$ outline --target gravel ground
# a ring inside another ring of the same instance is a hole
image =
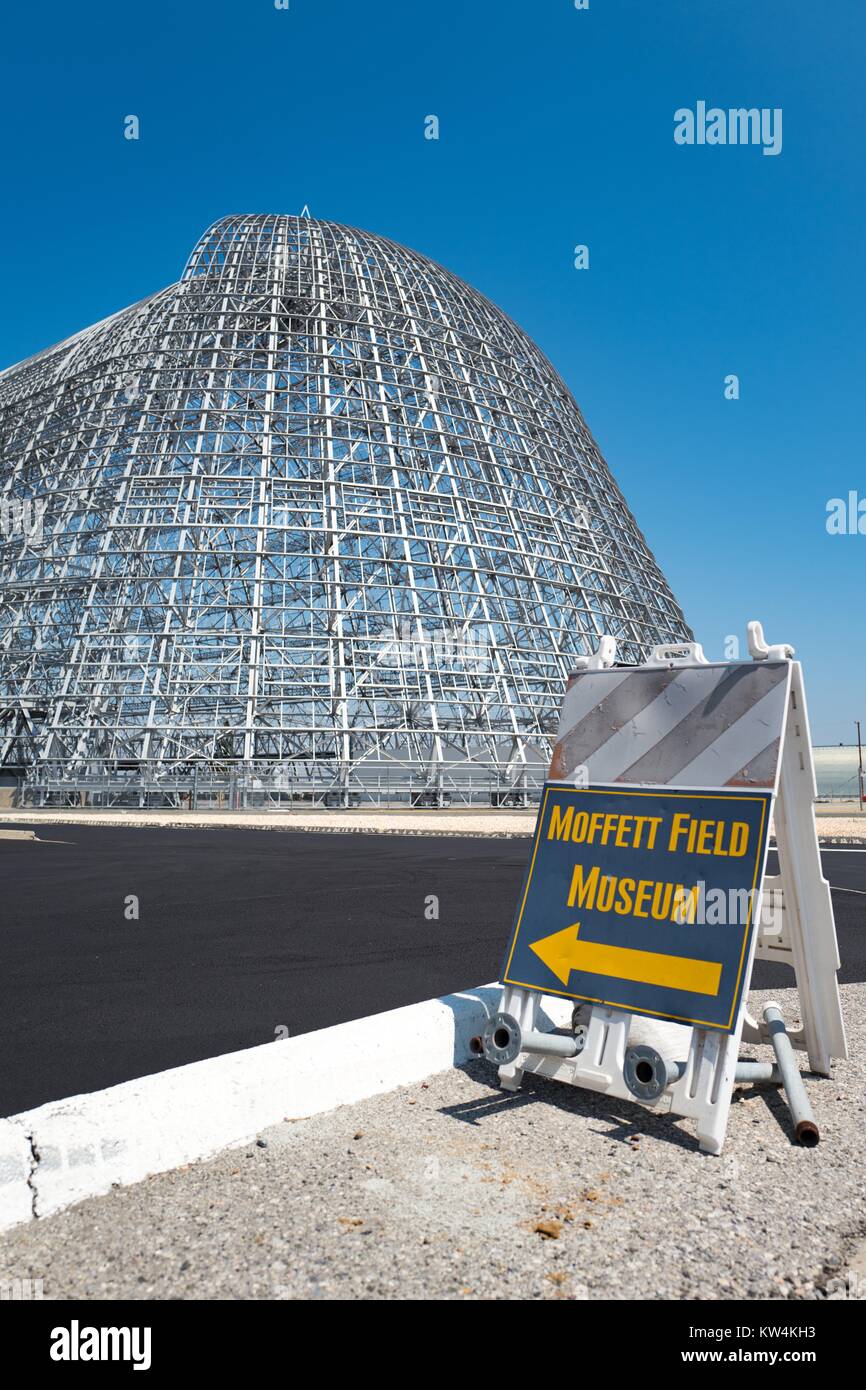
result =
[[[848,817],[820,814],[816,816],[817,831],[821,840],[834,839],[836,838],[866,842],[866,816],[860,815],[853,815]]]
[[[316,810],[308,809],[256,811],[209,811],[50,809],[0,811],[0,821],[10,826],[25,825],[46,826],[68,824],[132,827],[189,828],[225,828],[294,831],[346,832],[503,837],[531,835],[536,827],[537,808],[522,810],[460,807],[449,810],[401,809]]]
[[[88,1202],[0,1237],[0,1278],[42,1278],[46,1298],[304,1299],[309,1298],[793,1298],[866,1296],[862,1242],[866,1227],[866,1183],[861,1162],[866,994],[861,985],[843,990],[853,1062],[838,1065],[834,1079],[808,1083],[823,1141],[812,1151],[792,1146],[785,1104],[773,1089],[741,1091],[732,1108],[727,1144],[721,1159],[699,1154],[688,1123],[532,1077],[516,1095],[501,1091],[485,1062],[436,1075],[427,1082],[309,1119],[276,1126],[248,1146]]]
[[[0,821],[9,826],[47,826],[67,824],[106,826],[180,828],[214,828],[225,827],[262,830],[346,832],[499,837],[530,836],[535,830],[537,809],[518,810],[502,809],[491,811],[481,807],[461,807],[448,810],[399,809],[227,811],[207,811],[54,809],[0,810]],[[819,837],[866,842],[866,814],[834,814],[823,805],[815,808]]]

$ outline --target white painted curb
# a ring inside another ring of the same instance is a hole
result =
[[[0,1230],[31,1219],[33,1214],[32,1208],[33,1194],[28,1184],[34,1163],[26,1131],[12,1119],[0,1119]]]
[[[0,1229],[57,1212],[83,1199],[250,1141],[262,1129],[285,1119],[305,1117],[413,1083],[470,1059],[469,1042],[500,1003],[501,985],[490,985],[151,1075],[98,1092],[56,1101],[0,1121]],[[560,1024],[570,1012],[546,1000]],[[542,1016],[541,1027],[555,1026]]]

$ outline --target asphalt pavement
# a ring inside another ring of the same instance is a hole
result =
[[[133,829],[53,824],[39,828],[37,841],[0,839],[0,980],[0,1114],[9,1115],[54,1099],[99,1089],[160,1070],[409,1004],[497,978],[526,864],[530,840],[407,835],[267,833],[255,830]],[[866,980],[866,854],[858,850],[825,851],[823,872],[831,880],[842,959],[841,982]],[[758,962],[754,983],[757,988],[782,988],[791,982],[788,970]]]

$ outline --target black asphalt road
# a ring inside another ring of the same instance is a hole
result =
[[[0,1114],[12,1114],[53,1099],[95,1090],[156,1071],[273,1040],[281,1028],[294,1035],[497,979],[528,854],[529,839],[476,839],[213,830],[124,829],[59,825],[39,827],[40,841],[0,840],[0,980]],[[866,892],[836,891],[834,899],[845,981],[866,980]],[[866,853],[827,852],[824,873],[839,888],[866,890]],[[757,986],[788,985],[789,971],[758,963]],[[126,920],[124,903],[131,894],[139,900],[138,920]],[[438,920],[425,917],[430,896],[438,898]]]

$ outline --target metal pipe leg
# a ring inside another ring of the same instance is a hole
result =
[[[774,1082],[780,1085],[782,1078],[777,1064],[752,1061],[738,1061],[735,1073],[735,1084],[741,1084],[763,1082]]]
[[[820,1136],[779,1006],[774,1000],[764,1007],[763,1015],[777,1059],[778,1066],[795,1129],[797,1140],[804,1146],[812,1147],[818,1143]]]
[[[522,1051],[540,1055],[567,1058],[575,1056],[580,1050],[580,1045],[573,1037],[552,1033],[542,1033],[532,1029],[522,1030],[516,1018],[505,1012],[500,1012],[488,1019],[481,1040],[483,1053],[489,1061],[498,1066],[510,1065]]]

